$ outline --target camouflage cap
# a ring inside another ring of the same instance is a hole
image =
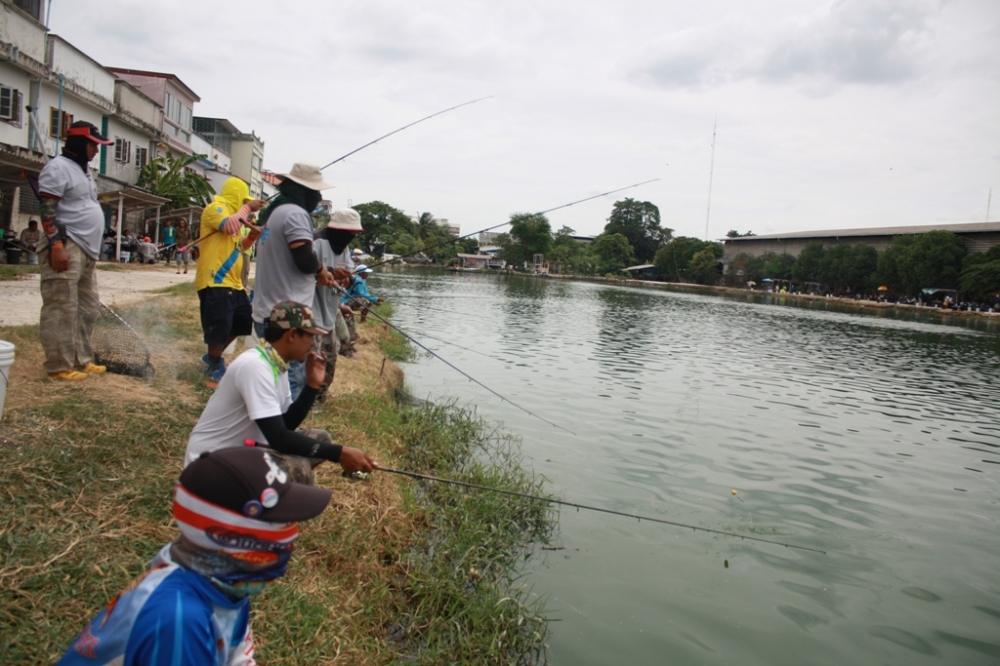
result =
[[[302,330],[309,333],[324,335],[329,334],[328,330],[317,325],[311,308],[303,304],[292,301],[283,301],[274,306],[267,321],[283,329],[290,330]]]

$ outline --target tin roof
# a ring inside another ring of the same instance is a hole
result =
[[[889,236],[924,233],[939,230],[957,233],[973,233],[1000,232],[1000,221],[995,222],[963,223],[946,223],[940,224],[885,227],[854,228],[827,230],[805,231],[774,234],[767,234],[723,239],[726,243],[762,240],[844,237]]]

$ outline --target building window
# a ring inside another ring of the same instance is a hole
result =
[[[23,102],[21,93],[15,89],[3,86],[0,86],[0,120],[11,124],[20,127],[21,123]]]
[[[137,147],[135,150],[135,161],[136,169],[141,171],[148,161],[148,148]]]
[[[62,112],[61,117],[62,122],[60,126],[60,112],[58,108],[54,107],[50,107],[49,136],[55,138],[66,139],[68,129],[73,122],[74,115],[66,112]],[[59,130],[61,126],[61,134]]]
[[[125,164],[129,163],[131,160],[131,148],[130,141],[116,136],[114,147],[114,157],[115,161]]]

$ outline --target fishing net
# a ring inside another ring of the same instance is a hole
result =
[[[92,344],[96,363],[107,366],[108,372],[146,378],[150,378],[156,373],[150,359],[150,353],[142,338],[131,325],[109,307],[101,303],[100,313],[93,327]]]

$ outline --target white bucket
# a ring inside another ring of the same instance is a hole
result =
[[[15,356],[15,344],[6,341],[0,340],[0,418],[2,418],[6,394],[12,367]]]

